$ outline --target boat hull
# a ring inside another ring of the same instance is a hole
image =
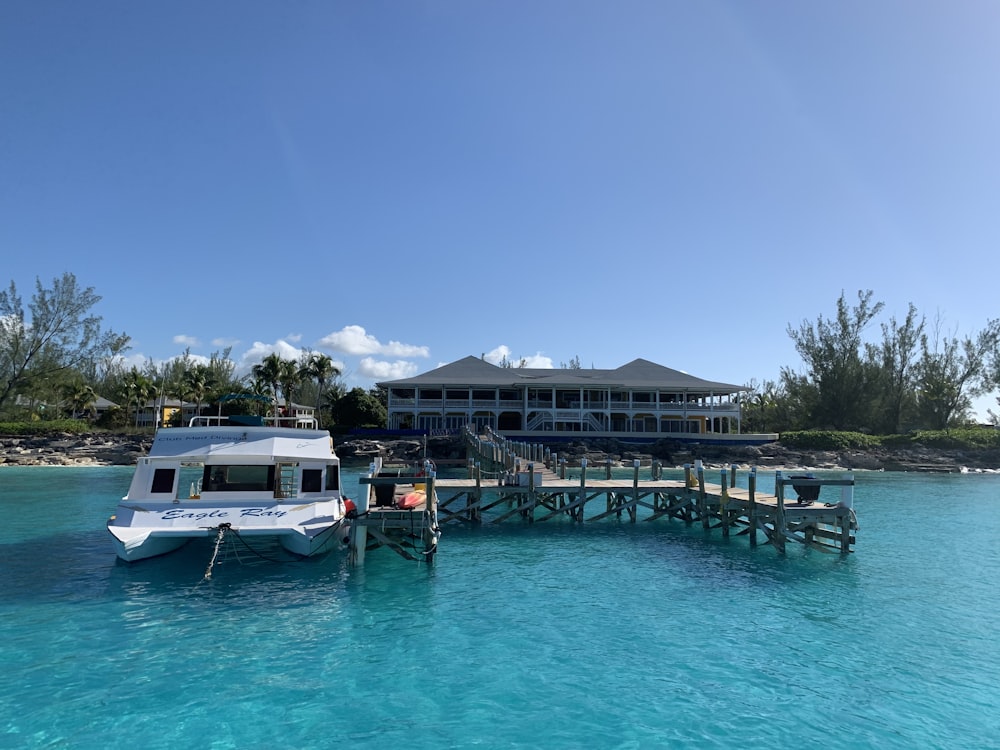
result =
[[[271,538],[297,556],[308,557],[335,549],[343,543],[346,505],[340,490],[340,468],[328,431],[232,425],[208,428],[196,427],[159,429],[147,456],[139,459],[128,491],[107,523],[118,558],[132,562],[173,552],[192,538],[219,538],[225,541],[234,535],[248,544],[254,539]]]
[[[222,527],[226,536],[235,534],[247,541],[262,538],[274,538],[288,551],[296,556],[307,557],[331,551],[343,545],[348,532],[342,502],[290,504],[226,505],[183,505],[137,506],[131,503],[120,504],[117,514],[109,519],[107,525],[118,558],[130,562],[174,552],[192,538],[217,537]]]

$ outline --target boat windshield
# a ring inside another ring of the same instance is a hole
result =
[[[275,467],[271,465],[226,465],[214,464],[205,466],[202,481],[202,490],[212,492],[262,492],[274,490],[275,476]]]

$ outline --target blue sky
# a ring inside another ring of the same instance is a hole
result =
[[[1000,232],[1000,4],[883,0],[876,2],[573,1],[222,2],[3,2],[0,9],[0,282],[14,281],[27,301],[38,276],[46,285],[67,270],[99,293],[105,326],[130,334],[135,359],[207,354],[229,345],[243,367],[275,350],[289,357],[304,348],[326,352],[342,365],[349,386],[416,374],[468,355],[526,357],[531,365],[616,367],[640,356],[709,379],[737,383],[776,379],[782,366],[803,367],[785,329],[833,313],[838,296],[871,288],[890,314],[903,319],[909,302],[951,334],[972,334],[997,315],[995,260]]]

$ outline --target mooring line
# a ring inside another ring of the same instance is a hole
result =
[[[213,554],[204,574],[203,580],[211,580],[212,570],[216,561],[226,532],[231,528],[231,524],[227,523],[221,523],[217,528],[217,535]]]

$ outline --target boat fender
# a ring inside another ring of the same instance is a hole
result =
[[[357,517],[357,508],[355,503],[350,499],[345,497],[344,502],[345,514],[347,518],[352,518],[352,519]]]

